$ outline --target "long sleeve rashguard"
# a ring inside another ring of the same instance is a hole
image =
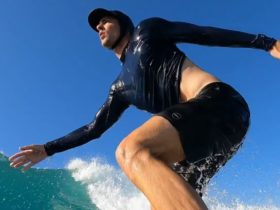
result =
[[[113,83],[108,98],[92,122],[76,130],[65,136],[53,141],[47,142],[44,146],[48,155],[49,155],[82,145],[93,139],[100,137],[105,131],[115,123],[123,112],[129,105],[133,105],[140,109],[146,110],[151,113],[157,113],[175,104],[179,103],[181,72],[181,68],[185,58],[185,54],[178,49],[176,44],[182,42],[212,46],[233,47],[240,47],[261,49],[267,51],[275,44],[276,40],[261,34],[257,35],[236,31],[212,27],[198,26],[193,24],[182,22],[171,22],[161,18],[151,18],[143,21],[137,26],[128,44],[121,57],[122,66],[122,70],[116,80]]]
[[[103,132],[113,125],[113,123],[117,121],[122,112],[128,107],[128,104],[122,101],[119,101],[119,97],[114,96],[117,94],[115,89],[112,88],[108,97],[106,101],[97,113],[94,120],[90,124],[85,125],[63,137],[49,142],[44,145],[46,151],[49,156],[55,153],[64,151],[84,144],[88,142],[93,139],[100,137]]]

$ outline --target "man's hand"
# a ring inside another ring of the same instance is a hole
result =
[[[46,158],[48,156],[45,150],[43,145],[32,145],[28,146],[25,146],[20,148],[21,151],[15,154],[9,158],[11,168],[12,167],[17,168],[24,165],[23,171],[25,171],[29,170],[32,166]]]
[[[280,59],[280,40],[278,40],[270,51],[269,51],[272,57],[273,56],[275,58]]]

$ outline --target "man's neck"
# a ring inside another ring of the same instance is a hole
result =
[[[123,49],[124,51],[129,41],[130,37],[130,35],[128,34],[126,34],[121,41],[114,50],[115,55],[119,58],[117,59],[120,59],[122,55],[123,51]]]

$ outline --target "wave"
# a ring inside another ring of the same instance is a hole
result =
[[[9,210],[12,209],[60,209],[78,209],[82,210],[86,209],[115,210],[146,210],[150,209],[149,203],[143,194],[136,189],[125,176],[120,169],[118,169],[99,158],[93,158],[87,161],[79,158],[75,158],[68,163],[65,169],[31,169],[27,172],[23,173],[10,167],[7,157],[0,154],[0,203],[1,209]],[[274,204],[249,205],[236,199],[230,199],[228,195],[219,189],[211,190],[215,187],[210,186],[206,194],[203,198],[210,210],[279,210],[280,208]]]
[[[72,175],[76,181],[80,181],[87,186],[87,191],[91,199],[96,206],[102,210],[146,210],[150,209],[149,204],[147,200],[142,193],[141,193],[134,187],[120,170],[97,158],[93,158],[88,161],[83,160],[79,158],[77,158],[70,161],[67,167],[72,173]],[[203,197],[203,199],[206,203],[209,209],[218,210],[279,210],[280,208],[272,204],[270,205],[248,205],[236,199],[232,199],[226,203],[217,198],[223,197],[224,199],[226,193],[222,193],[219,190],[216,194],[210,187],[207,191],[207,196]]]

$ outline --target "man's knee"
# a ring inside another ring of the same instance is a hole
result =
[[[119,164],[125,171],[126,172],[133,173],[138,171],[136,170],[141,170],[148,162],[153,156],[150,149],[131,139],[126,138],[126,139],[121,142],[117,149],[115,154],[117,160]]]

